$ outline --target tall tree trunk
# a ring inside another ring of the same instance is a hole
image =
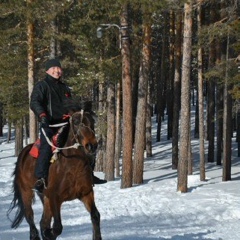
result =
[[[57,48],[56,43],[56,39],[55,35],[57,31],[56,21],[55,19],[51,21],[50,26],[51,32],[50,47],[50,59],[55,58],[56,56],[56,50]]]
[[[188,153],[188,175],[192,175],[193,173],[193,164],[192,151],[191,140],[191,136],[189,133],[189,138]],[[190,131],[191,133],[191,130]]]
[[[207,99],[208,97],[207,110],[208,114],[207,115],[207,123],[208,143],[208,162],[214,162],[215,156],[214,158],[215,142],[214,138],[215,134],[215,78],[211,77],[207,83],[208,83],[208,92]],[[215,47],[216,45],[216,41],[212,39],[209,50],[209,67],[210,69],[214,67],[215,66],[216,58],[216,51]],[[216,10],[211,8],[210,11],[210,22],[211,24],[215,22],[216,20]],[[213,6],[216,7],[216,5]]]
[[[122,137],[124,138],[123,145],[122,169],[122,177],[121,188],[132,187],[132,177],[133,175],[132,170],[133,166],[132,159],[133,137],[132,134],[133,130],[132,125],[132,96],[131,92],[132,84],[131,80],[130,63],[130,46],[129,35],[128,12],[128,4],[124,4],[122,9],[121,16],[121,36],[122,46],[121,50],[122,60],[122,77],[123,111],[123,132]]]
[[[151,51],[150,53],[151,37],[151,23],[143,23],[143,40],[142,57],[140,67],[139,79],[138,92],[137,113],[136,120],[136,124],[134,152],[133,176],[133,183],[138,184],[143,183],[143,177],[144,155],[146,131],[146,121],[147,101],[148,83],[149,79],[150,57]],[[148,19],[148,17],[144,15],[144,19]]]
[[[199,138],[199,102],[197,101],[199,101],[198,97],[199,99],[198,92],[198,88],[197,88],[196,92],[197,91],[196,95],[197,95],[196,101],[195,114],[195,119],[194,134],[194,138]],[[194,93],[194,90],[193,91]]]
[[[173,96],[173,118],[172,143],[172,169],[177,169],[178,163],[178,153],[179,147],[178,149],[179,124],[179,120],[180,100],[181,78],[181,46],[182,26],[182,12],[178,12],[180,13],[177,13],[176,26],[176,31],[175,36],[176,34],[175,41],[175,57],[174,55],[175,61],[174,77]]]
[[[221,165],[222,163],[223,140],[223,97],[224,87],[222,81],[217,85],[216,98],[217,99],[216,106],[216,111],[217,117],[216,115],[217,123],[216,133],[217,139],[217,144],[216,163],[217,165]],[[218,41],[217,39],[216,50],[217,53],[216,58],[216,64],[222,63],[226,60],[225,51],[226,47],[224,42],[223,44],[221,39],[219,39]],[[224,1],[220,1],[220,19],[226,18],[226,14]]]
[[[23,148],[23,119],[19,119],[15,125],[15,156],[18,156],[20,152]]]
[[[148,86],[147,102],[146,119],[146,153],[147,157],[151,157],[152,155],[152,124],[151,119],[152,115],[152,111],[151,90],[151,86],[150,80]]]
[[[26,114],[23,119],[23,127],[24,141],[25,147],[28,143],[29,132],[28,121],[28,117]]]
[[[120,177],[120,162],[119,162],[121,155],[122,143],[121,138],[122,140],[121,121],[121,100],[121,84],[119,83],[117,84],[116,95],[116,130],[115,147],[115,157],[114,155],[115,163],[115,169],[116,177]]]
[[[8,118],[8,130],[7,139],[7,143],[9,143],[11,139],[12,134],[11,129],[12,131],[12,124],[10,120]]]
[[[226,60],[226,64],[224,88],[224,102],[223,123],[223,173],[222,180],[225,181],[231,180],[231,157],[232,155],[231,150],[232,138],[231,140],[232,134],[232,125],[231,127],[232,121],[232,109],[230,90],[230,84],[228,79],[229,77],[228,73],[229,69],[228,63],[229,59],[229,31],[228,33],[227,43]]]
[[[27,35],[28,41],[27,39],[28,45],[28,88],[29,100],[33,89],[34,83],[34,28],[32,14],[31,9],[31,5],[33,1],[34,0],[27,0],[27,2],[29,9],[27,19]],[[29,129],[30,135],[30,143],[34,142],[37,138],[37,125],[36,118],[33,112],[29,108],[29,119],[30,131]]]
[[[216,154],[216,163],[217,165],[221,165],[222,163],[222,155],[223,135],[223,85],[221,80],[216,86],[216,133],[217,141],[216,145],[217,149]],[[220,40],[218,40],[216,45],[216,49],[217,55],[216,64],[219,64],[221,61],[221,56],[222,52],[221,48],[221,44]]]
[[[240,110],[238,105],[236,116],[237,114],[236,119],[237,126],[236,133],[236,141],[238,145],[238,157],[240,157]]]
[[[183,48],[182,72],[181,100],[181,109],[180,140],[179,158],[178,171],[178,191],[183,192],[187,192],[187,184],[188,164],[190,144],[190,128],[191,130],[190,121],[190,69],[191,63],[192,29],[192,2],[191,0],[184,4],[184,25]]]
[[[105,104],[104,95],[104,85],[102,80],[102,76],[100,76],[99,87],[99,93],[98,116],[98,127],[97,131],[98,139],[98,149],[97,153],[95,170],[98,171],[104,171],[104,163],[106,148],[106,139],[105,132],[106,118]]]
[[[110,82],[108,85],[107,96],[107,135],[106,154],[106,162],[105,179],[109,181],[114,180],[114,159],[115,151],[114,153],[115,147],[115,91],[114,84]]]
[[[166,76],[166,60],[167,40],[167,30],[168,16],[167,12],[164,12],[164,24],[163,29],[163,37],[161,49],[162,50],[161,54],[160,79],[158,79],[158,89],[157,98],[158,96],[157,103],[157,108],[158,106],[157,112],[158,116],[157,135],[157,141],[158,143],[161,139],[161,132],[162,120],[164,116],[164,110],[165,104],[166,98],[165,100]]]
[[[3,120],[3,105],[0,101],[0,136],[3,136],[3,125],[4,127]]]
[[[167,86],[166,92],[167,102],[167,112],[168,116],[167,121],[168,119],[167,128],[167,138],[168,140],[172,138],[173,124],[173,94],[174,74],[174,40],[175,34],[174,36],[175,26],[175,16],[173,11],[170,11],[169,20],[170,24],[169,37],[169,70]]]
[[[204,141],[204,106],[203,87],[203,68],[202,64],[203,60],[202,58],[203,54],[203,50],[201,46],[198,50],[198,95],[199,123],[199,145],[200,165],[200,179],[201,181],[205,181],[205,160]],[[197,20],[198,22],[198,34],[201,30],[202,24],[202,4],[203,0],[199,0]]]

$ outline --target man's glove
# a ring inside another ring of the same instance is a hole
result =
[[[45,128],[49,127],[49,122],[47,117],[46,116],[42,116],[40,120],[42,120],[40,122],[40,126],[41,128]]]

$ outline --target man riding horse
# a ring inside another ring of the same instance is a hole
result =
[[[55,59],[50,59],[46,64],[46,77],[44,80],[37,82],[31,94],[30,107],[37,117],[40,123],[40,143],[39,156],[37,159],[35,170],[35,175],[38,179],[36,182],[34,187],[36,191],[41,192],[47,187],[48,172],[50,164],[50,160],[52,156],[52,147],[48,144],[47,138],[51,139],[56,132],[58,128],[54,128],[49,126],[50,125],[66,122],[68,119],[64,119],[64,115],[68,113],[64,107],[64,101],[71,98],[71,94],[70,90],[65,83],[61,81],[62,72],[62,68],[59,60]],[[100,184],[105,183],[108,181],[100,179],[93,175],[93,184]],[[94,168],[95,162],[92,165],[92,171]]]

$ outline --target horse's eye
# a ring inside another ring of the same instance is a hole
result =
[[[87,152],[95,153],[97,149],[97,145],[94,145],[89,143],[85,145],[85,148],[89,151]]]

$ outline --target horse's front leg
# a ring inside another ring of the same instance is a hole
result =
[[[48,199],[45,195],[44,199],[43,208],[43,212],[42,217],[40,221],[40,226],[42,238],[44,240],[55,240],[55,239],[52,233],[51,225],[52,213],[49,201],[49,197]]]
[[[81,200],[84,204],[86,208],[90,214],[93,228],[93,240],[102,240],[100,226],[100,214],[97,208],[96,207],[94,199],[94,195],[93,191],[88,194],[89,195],[84,196]]]
[[[91,219],[93,226],[93,240],[102,240],[100,228],[100,214],[97,208],[96,207],[95,203],[93,203],[90,214],[91,214]]]
[[[52,228],[53,235],[57,237],[58,236],[62,233],[63,226],[62,226],[60,210],[61,210],[61,203],[58,199],[54,199],[54,200],[50,202],[51,208],[53,215],[53,230]]]
[[[41,221],[41,230],[42,236],[44,240],[54,240],[62,233],[62,229],[63,229],[61,220],[60,211],[61,203],[52,195],[50,195],[49,198],[47,197],[44,198],[44,210],[43,215]],[[51,219],[53,216],[53,227],[51,228],[50,229]]]

